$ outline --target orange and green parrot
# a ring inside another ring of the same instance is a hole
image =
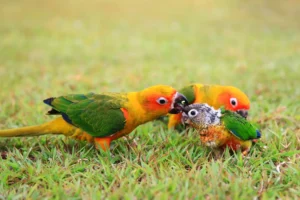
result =
[[[231,148],[233,150],[237,150],[241,148],[243,155],[246,155],[249,151],[252,145],[252,140],[260,138],[261,134],[259,130],[253,125],[244,118],[235,112],[229,111],[222,108],[216,110],[212,107],[207,104],[191,104],[183,108],[182,121],[185,124],[187,124],[191,127],[195,128],[199,133],[201,142],[206,146],[210,147],[214,149],[223,149],[227,147]]]
[[[228,110],[234,111],[246,118],[248,114],[248,110],[250,109],[250,101],[247,96],[247,95],[237,88],[232,86],[212,85],[195,84],[191,84],[178,91],[183,94],[188,100],[189,104],[198,103],[206,103],[218,110],[222,106]],[[181,125],[181,120],[182,114],[181,113],[169,116],[168,126],[169,130],[175,128]]]
[[[41,125],[0,131],[0,137],[35,136],[47,134],[61,134],[81,140],[86,140],[95,143],[96,147],[100,146],[103,150],[107,150],[110,146],[111,141],[119,138],[132,132],[137,126],[155,119],[168,113],[176,114],[182,111],[182,107],[187,104],[187,99],[170,86],[160,85],[150,87],[138,92],[120,93],[106,93],[96,94],[92,93],[86,94],[73,94],[57,97],[52,97],[44,100],[44,102],[53,108],[46,114],[53,115],[60,115],[60,117]]]

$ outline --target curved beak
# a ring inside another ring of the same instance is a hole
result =
[[[246,119],[248,115],[248,111],[243,109],[235,111],[240,115]]]
[[[177,114],[181,112],[182,112],[183,108],[188,105],[188,101],[184,95],[180,93],[177,92],[174,97],[171,109],[169,111],[170,114]]]

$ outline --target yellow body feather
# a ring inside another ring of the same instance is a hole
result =
[[[130,133],[139,125],[155,119],[161,116],[166,115],[171,108],[174,98],[177,94],[176,90],[171,87],[167,86],[160,85],[147,88],[141,91],[137,92],[122,93],[110,94],[120,98],[125,98],[127,101],[121,106],[120,110],[122,111],[125,121],[125,125],[123,129],[107,137],[93,137],[89,134],[65,121],[61,116],[49,122],[36,126],[32,126],[14,129],[6,130],[0,130],[0,137],[14,137],[35,136],[47,134],[60,134],[80,140],[84,140],[95,143],[99,144],[102,149],[106,150],[110,145],[111,141]],[[161,98],[159,97],[163,97],[167,100],[167,104],[161,105],[157,103],[157,98]]]

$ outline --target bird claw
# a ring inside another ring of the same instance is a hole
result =
[[[248,155],[249,151],[249,149],[245,149],[247,150],[242,151],[242,155],[246,157]]]

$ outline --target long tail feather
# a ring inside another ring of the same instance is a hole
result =
[[[94,138],[90,135],[80,129],[75,127],[71,125],[67,122],[61,117],[60,117],[48,122],[41,125],[24,127],[20,128],[4,130],[0,130],[0,137],[21,137],[36,136],[48,134],[61,134],[78,140],[87,141],[92,143],[94,142]]]
[[[0,137],[17,137],[36,136],[48,134],[62,134],[68,136],[70,136],[74,134],[76,130],[76,127],[72,126],[66,122],[60,117],[48,122],[41,125],[24,127],[20,128],[4,130],[0,130]]]
[[[45,133],[45,129],[44,131],[41,124],[40,126],[32,126],[19,128],[13,129],[4,130],[0,130],[0,137],[19,137],[32,136],[36,136],[46,134],[48,133]]]

